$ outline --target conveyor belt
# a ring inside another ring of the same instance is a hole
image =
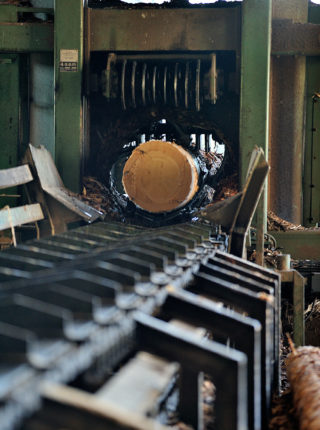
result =
[[[3,430],[17,428],[37,429],[34,423],[41,418],[44,423],[49,399],[42,404],[40,399],[46,399],[42,383],[69,385],[76,377],[84,374],[103,384],[112,369],[135,351],[147,351],[168,360],[180,363],[180,384],[195,388],[181,391],[178,411],[181,419],[200,429],[202,422],[197,381],[198,372],[209,373],[216,387],[215,418],[218,429],[259,429],[266,419],[269,410],[272,386],[277,384],[279,344],[279,275],[225,253],[226,237],[212,232],[211,226],[203,224],[184,224],[158,229],[148,229],[114,223],[98,223],[70,231],[61,235],[27,243],[0,253],[1,282],[0,287],[0,426]],[[169,322],[174,319],[206,329],[213,334],[214,341],[201,339],[185,329],[174,326]],[[111,411],[105,411],[105,428],[127,428],[120,418],[116,427]],[[54,400],[64,411],[66,405]],[[47,422],[46,429],[57,428]],[[26,417],[38,410],[31,420]]]

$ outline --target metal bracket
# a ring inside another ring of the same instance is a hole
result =
[[[137,325],[136,330],[138,348],[155,354],[170,361],[179,362],[181,367],[197,373],[204,372],[208,373],[212,378],[217,390],[216,404],[216,427],[222,430],[243,430],[247,428],[247,397],[242,395],[247,386],[247,360],[245,354],[212,341],[200,339],[196,336],[165,322],[141,313],[136,313],[135,320]],[[203,422],[198,422],[197,430],[203,430]],[[226,403],[233,406],[229,408],[225,408]],[[186,417],[181,416],[182,420]]]

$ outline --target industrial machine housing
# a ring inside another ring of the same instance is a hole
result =
[[[171,140],[183,147],[196,160],[200,192],[208,183],[214,187],[224,173],[237,172],[240,188],[244,186],[251,152],[258,145],[269,159],[271,171],[254,220],[257,231],[256,249],[261,263],[267,222],[267,206],[281,217],[297,224],[314,226],[320,219],[319,132],[319,55],[320,7],[305,0],[249,0],[198,5],[175,1],[162,5],[126,4],[118,1],[38,0],[28,6],[0,0],[0,81],[1,169],[19,165],[29,143],[45,146],[51,153],[65,185],[75,192],[81,191],[83,175],[95,173],[103,181],[121,182],[124,163],[135,149],[149,139]],[[226,254],[226,237],[213,225],[183,223],[183,227],[166,225],[176,220],[171,213],[152,215],[135,208],[145,225],[162,225],[155,231],[113,223],[87,226],[3,252],[0,345],[8,345],[8,338],[16,340],[15,351],[32,361],[36,371],[29,374],[33,382],[42,371],[46,381],[68,384],[72,381],[96,389],[110,371],[138,351],[148,351],[169,361],[179,361],[182,385],[178,409],[181,417],[199,429],[203,426],[197,386],[199,370],[211,374],[223,396],[217,398],[217,424],[226,429],[265,428],[270,410],[271,392],[278,387],[279,359],[280,282],[277,274]],[[4,388],[7,409],[2,409],[9,428],[17,422],[31,429],[59,411],[71,427],[74,410],[84,415],[84,422],[111,428],[128,428],[131,420],[137,428],[150,428],[151,422],[126,419],[115,411],[102,413],[97,404],[93,419],[82,404],[68,403],[66,397],[78,394],[68,385],[65,394],[51,384],[36,390],[32,406],[10,395],[10,385]],[[319,259],[319,230],[272,233],[279,246],[298,259]],[[209,183],[198,158],[202,140],[208,150],[212,140],[226,147],[226,170]],[[168,325],[174,317],[217,333],[218,345],[206,344]],[[5,325],[10,324],[23,328],[22,321],[11,317],[20,313],[26,320],[26,328],[35,335],[35,343],[26,332],[22,337]],[[60,340],[51,361],[46,357],[45,340]],[[199,294],[232,308],[220,312],[216,303],[198,303]],[[221,389],[218,369],[228,373],[228,390]],[[32,323],[34,317],[53,329],[50,335]],[[28,413],[33,413],[41,395],[45,406],[28,422]],[[298,285],[293,300],[302,307],[303,286]],[[200,204],[196,193],[189,204],[190,214]],[[223,341],[232,341],[230,357]],[[222,402],[230,402],[234,408],[232,415]],[[48,286],[48,278],[51,284],[45,297],[40,289]],[[74,358],[76,365],[71,370],[66,363]],[[63,316],[54,306],[68,310]],[[241,343],[239,332],[249,339]],[[4,355],[6,361],[13,351],[7,350]],[[204,364],[201,369],[196,366],[197,360]],[[25,385],[22,395],[31,387]],[[8,291],[17,293],[12,299]],[[165,300],[161,292],[166,289]]]

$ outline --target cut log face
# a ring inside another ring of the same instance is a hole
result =
[[[139,207],[149,212],[157,213],[166,212],[181,208],[191,201],[198,189],[198,173],[196,163],[190,153],[175,143],[156,140],[152,140],[138,146],[132,153],[125,165],[122,180],[125,191],[131,200]]]

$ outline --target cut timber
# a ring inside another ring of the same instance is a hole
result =
[[[189,153],[180,146],[174,143],[157,140],[152,140],[138,146],[132,153],[125,165],[122,180],[125,191],[129,197],[136,205],[145,210],[153,213],[168,212],[185,206],[194,196],[198,188],[198,171],[194,160],[190,153]]]
[[[9,228],[19,226],[24,224],[29,223],[35,222],[43,219],[44,217],[40,204],[34,204],[28,205],[12,208],[5,208],[0,211],[0,230],[8,229]]]
[[[178,370],[178,365],[170,363],[153,355],[144,352],[140,352],[116,375],[103,387],[97,393],[98,398],[119,405],[129,411],[134,412],[143,416],[147,415],[152,416],[156,411],[157,400],[164,392],[175,374]]]
[[[305,346],[293,351],[288,357],[286,364],[287,368],[288,379],[292,388],[294,405],[296,413],[299,419],[300,430],[320,430],[320,348],[309,346]]]
[[[0,189],[8,188],[11,187],[16,186],[27,183],[33,180],[33,177],[31,173],[30,169],[28,165],[22,165],[22,166],[6,169],[0,170]]]

